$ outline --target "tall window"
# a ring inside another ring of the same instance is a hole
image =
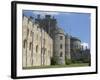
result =
[[[38,45],[36,45],[36,54],[38,51]]]
[[[30,42],[29,46],[29,50],[33,49],[32,48],[32,42]]]
[[[63,38],[63,36],[60,36],[60,40],[64,39]]]
[[[23,46],[25,49],[26,46],[26,42],[27,44],[26,38],[23,42]]]
[[[60,44],[60,49],[62,49],[62,44]]]
[[[61,51],[60,53],[60,57],[63,57],[63,53]]]

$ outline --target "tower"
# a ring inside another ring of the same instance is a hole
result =
[[[70,35],[66,34],[65,39],[65,55],[66,59],[70,60],[71,59],[70,48]]]
[[[61,64],[61,65],[65,64],[65,36],[64,31],[60,28],[56,28],[55,34],[54,37],[54,52],[53,56],[56,62],[56,64]]]
[[[71,53],[71,59],[74,60],[79,60],[81,57],[81,52],[80,54],[81,46],[81,40],[76,37],[71,37],[73,36],[70,37],[71,43],[70,41],[71,45],[70,43]]]

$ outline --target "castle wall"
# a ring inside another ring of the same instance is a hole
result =
[[[23,67],[27,67],[38,66],[42,66],[40,65],[44,66],[52,64],[51,63],[51,59],[50,61],[53,51],[53,43],[52,38],[47,34],[48,33],[43,30],[45,29],[42,29],[38,24],[32,23],[34,22],[30,19],[24,16],[23,18],[22,31],[22,35],[23,41],[22,39],[23,45],[23,49],[22,56],[23,54],[22,62],[23,60],[22,64],[23,62]]]

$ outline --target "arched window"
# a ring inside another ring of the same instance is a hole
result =
[[[61,51],[60,53],[60,57],[63,57],[63,53]]]
[[[23,42],[23,46],[25,49],[27,42],[26,38]]]

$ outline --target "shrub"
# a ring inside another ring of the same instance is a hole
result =
[[[65,62],[67,66],[68,65],[72,63],[73,62],[69,59],[65,58]]]
[[[56,65],[57,64],[56,59],[52,57],[51,60],[51,65]]]
[[[82,63],[84,62],[80,59],[74,59],[73,58],[72,63]]]
[[[83,59],[82,62],[85,63],[89,63],[89,59]]]

